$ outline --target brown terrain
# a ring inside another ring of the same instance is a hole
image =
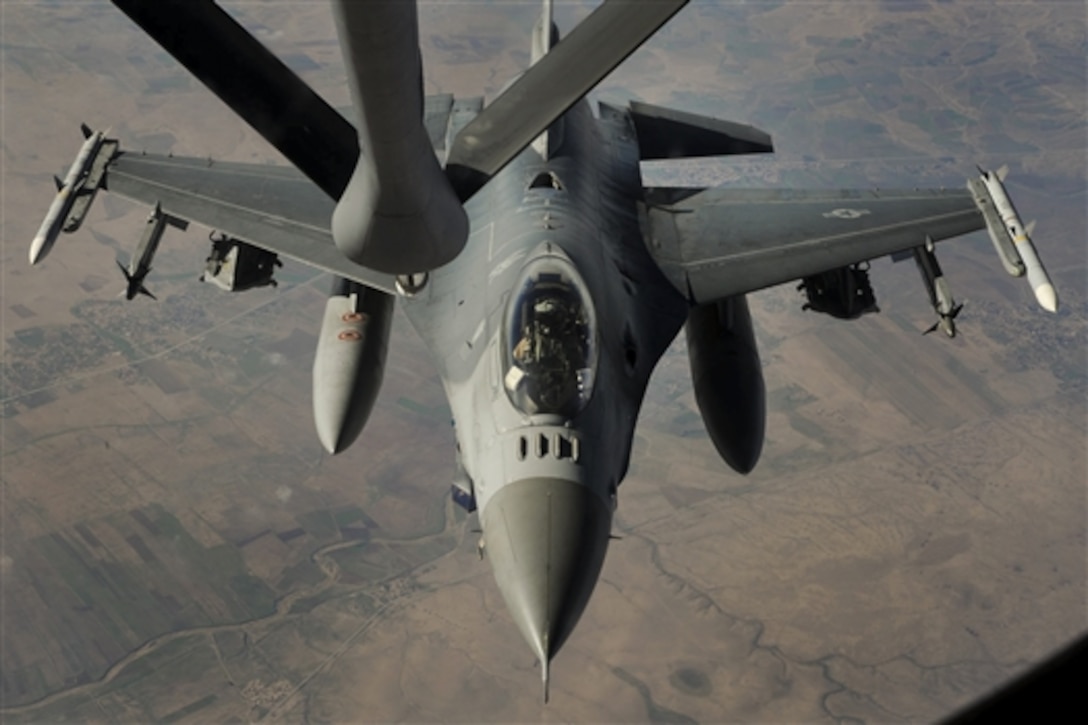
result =
[[[1006,278],[984,234],[942,245],[942,261],[956,297],[967,301],[956,340],[918,335],[933,320],[913,266],[876,261],[872,274],[882,313],[847,323],[800,311],[800,295],[789,285],[752,296],[769,395],[768,444],[754,474],[735,476],[717,459],[695,407],[681,338],[660,363],[641,415],[630,475],[621,488],[615,540],[587,613],[553,666],[551,704],[540,703],[538,666],[508,617],[486,564],[475,557],[476,523],[448,501],[454,453],[444,395],[422,343],[398,317],[383,391],[367,430],[353,449],[335,458],[323,455],[311,426],[309,373],[327,279],[295,264],[283,269],[280,286],[232,296],[198,283],[207,230],[169,231],[147,284],[161,301],[117,299],[122,282],[113,260],[133,250],[146,210],[101,194],[82,230],[64,238],[40,268],[27,267],[26,248],[79,141],[78,122],[106,128],[128,148],[254,162],[278,162],[276,153],[105,2],[2,5],[2,180],[0,444],[0,720],[22,722],[465,721],[931,721],[971,701],[1088,628],[1086,581],[1088,310],[1086,303],[1086,10],[1081,3],[694,4],[601,86],[603,99],[638,98],[758,125],[775,135],[776,157],[653,166],[649,183],[894,187],[961,184],[976,163],[1013,166],[1009,187],[1025,219],[1039,218],[1035,239],[1062,298],[1058,316],[1040,311],[1024,281]],[[494,93],[527,62],[528,36],[538,5],[426,3],[420,10],[427,92]],[[325,4],[223,3],[336,106],[348,103],[338,46]],[[560,4],[557,21],[567,29],[589,8]]]

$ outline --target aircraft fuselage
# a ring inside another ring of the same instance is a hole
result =
[[[471,225],[467,246],[453,262],[432,272],[425,288],[403,302],[407,315],[435,356],[452,411],[461,463],[472,482],[487,550],[499,587],[521,631],[545,665],[567,637],[584,608],[603,563],[618,486],[627,470],[636,419],[652,369],[684,322],[688,304],[659,273],[644,246],[636,205],[643,194],[634,135],[624,114],[605,108],[598,120],[585,102],[576,105],[549,132],[551,151],[546,160],[530,146],[465,204]]]

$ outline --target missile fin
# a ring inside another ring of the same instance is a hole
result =
[[[1037,220],[1033,220],[1027,224],[1024,231],[1027,236],[1031,236],[1033,235]]]
[[[85,139],[90,138],[93,134],[92,129],[85,123],[81,123],[81,130],[83,135]]]
[[[549,679],[550,681],[549,672],[549,660],[546,655],[541,661],[542,669],[542,678],[543,700],[544,704],[547,704],[549,700]]]
[[[1001,166],[996,172],[997,179],[1003,182],[1008,175],[1009,171],[1008,164]]]
[[[64,189],[64,183],[58,176],[54,175],[53,177],[57,191],[59,192]]]

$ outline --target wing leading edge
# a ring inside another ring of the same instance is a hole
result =
[[[693,303],[700,304],[750,292],[915,247],[985,228],[985,220],[968,190],[792,190],[722,188],[702,189],[647,188],[644,212],[645,237],[651,254],[673,285]]]
[[[395,290],[394,278],[352,263],[336,247],[331,236],[330,221],[335,202],[312,181],[292,167],[217,162],[207,159],[186,158],[121,152],[108,164],[103,185],[111,192],[153,206],[157,204],[169,215],[202,224],[254,245],[376,289],[391,293]]]
[[[240,240],[390,294],[396,289],[393,277],[353,263],[333,244],[331,220],[335,202],[324,189],[295,167],[219,162],[215,160],[115,151],[107,162],[101,186],[112,192],[150,206],[160,205],[168,214],[216,229]],[[441,155],[449,146],[450,138],[482,108],[482,98],[456,99],[450,94],[425,97],[423,120],[434,149]]]

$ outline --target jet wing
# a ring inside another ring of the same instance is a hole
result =
[[[336,247],[331,236],[330,221],[335,202],[313,182],[293,167],[217,162],[213,160],[120,152],[108,164],[103,185],[109,191],[152,206],[158,203],[168,215],[202,224],[254,245],[359,283],[390,293],[394,292],[394,278],[352,263]]]
[[[754,291],[925,244],[926,238],[937,241],[985,228],[985,221],[969,190],[789,190],[721,188],[701,189],[651,188],[646,193],[644,221],[650,252],[671,283],[694,303],[703,303]]]

